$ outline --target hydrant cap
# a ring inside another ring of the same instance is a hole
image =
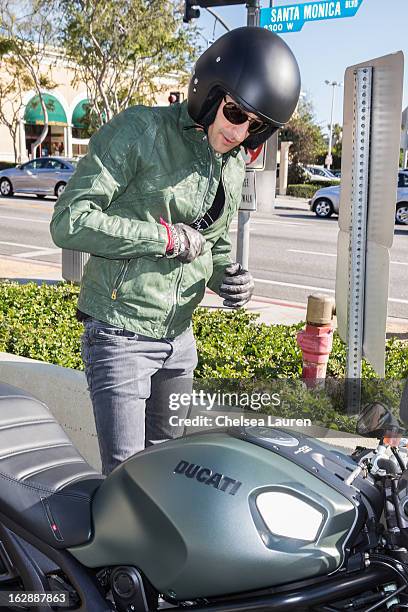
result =
[[[333,318],[334,302],[332,297],[322,294],[316,294],[308,296],[307,313],[306,318],[307,324],[316,325],[329,325]]]

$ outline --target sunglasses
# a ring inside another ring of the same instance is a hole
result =
[[[235,102],[227,101],[224,96],[224,101],[225,103],[222,109],[224,117],[231,123],[234,125],[240,125],[249,120],[248,133],[253,134],[258,134],[264,131],[268,128],[269,124],[259,119],[249,117],[247,113],[239,106]]]

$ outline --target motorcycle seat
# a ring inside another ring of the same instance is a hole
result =
[[[34,398],[24,391],[0,382],[0,512],[31,533],[55,548],[66,548],[84,543],[90,539],[92,533],[91,506],[92,496],[103,481],[104,477],[90,466],[77,450],[44,403]]]

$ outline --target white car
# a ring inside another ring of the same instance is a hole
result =
[[[303,167],[303,169],[306,175],[308,180],[314,182],[336,182],[340,183],[340,179],[334,175],[331,171],[321,166],[308,165]]]
[[[338,214],[339,210],[340,196],[340,186],[331,186],[318,189],[309,203],[310,208],[318,217],[327,218],[333,214]],[[398,177],[397,200],[396,204],[395,223],[408,225],[408,173],[404,172],[399,172]]]

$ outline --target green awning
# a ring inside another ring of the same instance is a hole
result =
[[[65,112],[61,104],[57,99],[57,98],[50,94],[42,94],[43,99],[47,108],[48,114],[48,121],[49,125],[61,125],[65,126],[68,124]],[[27,105],[25,112],[24,119],[27,124],[42,125],[44,124],[44,116],[38,95],[35,95]]]
[[[86,119],[88,118],[90,104],[88,99],[84,99],[77,104],[73,112],[72,117],[72,123],[73,127],[82,129],[88,127]]]

